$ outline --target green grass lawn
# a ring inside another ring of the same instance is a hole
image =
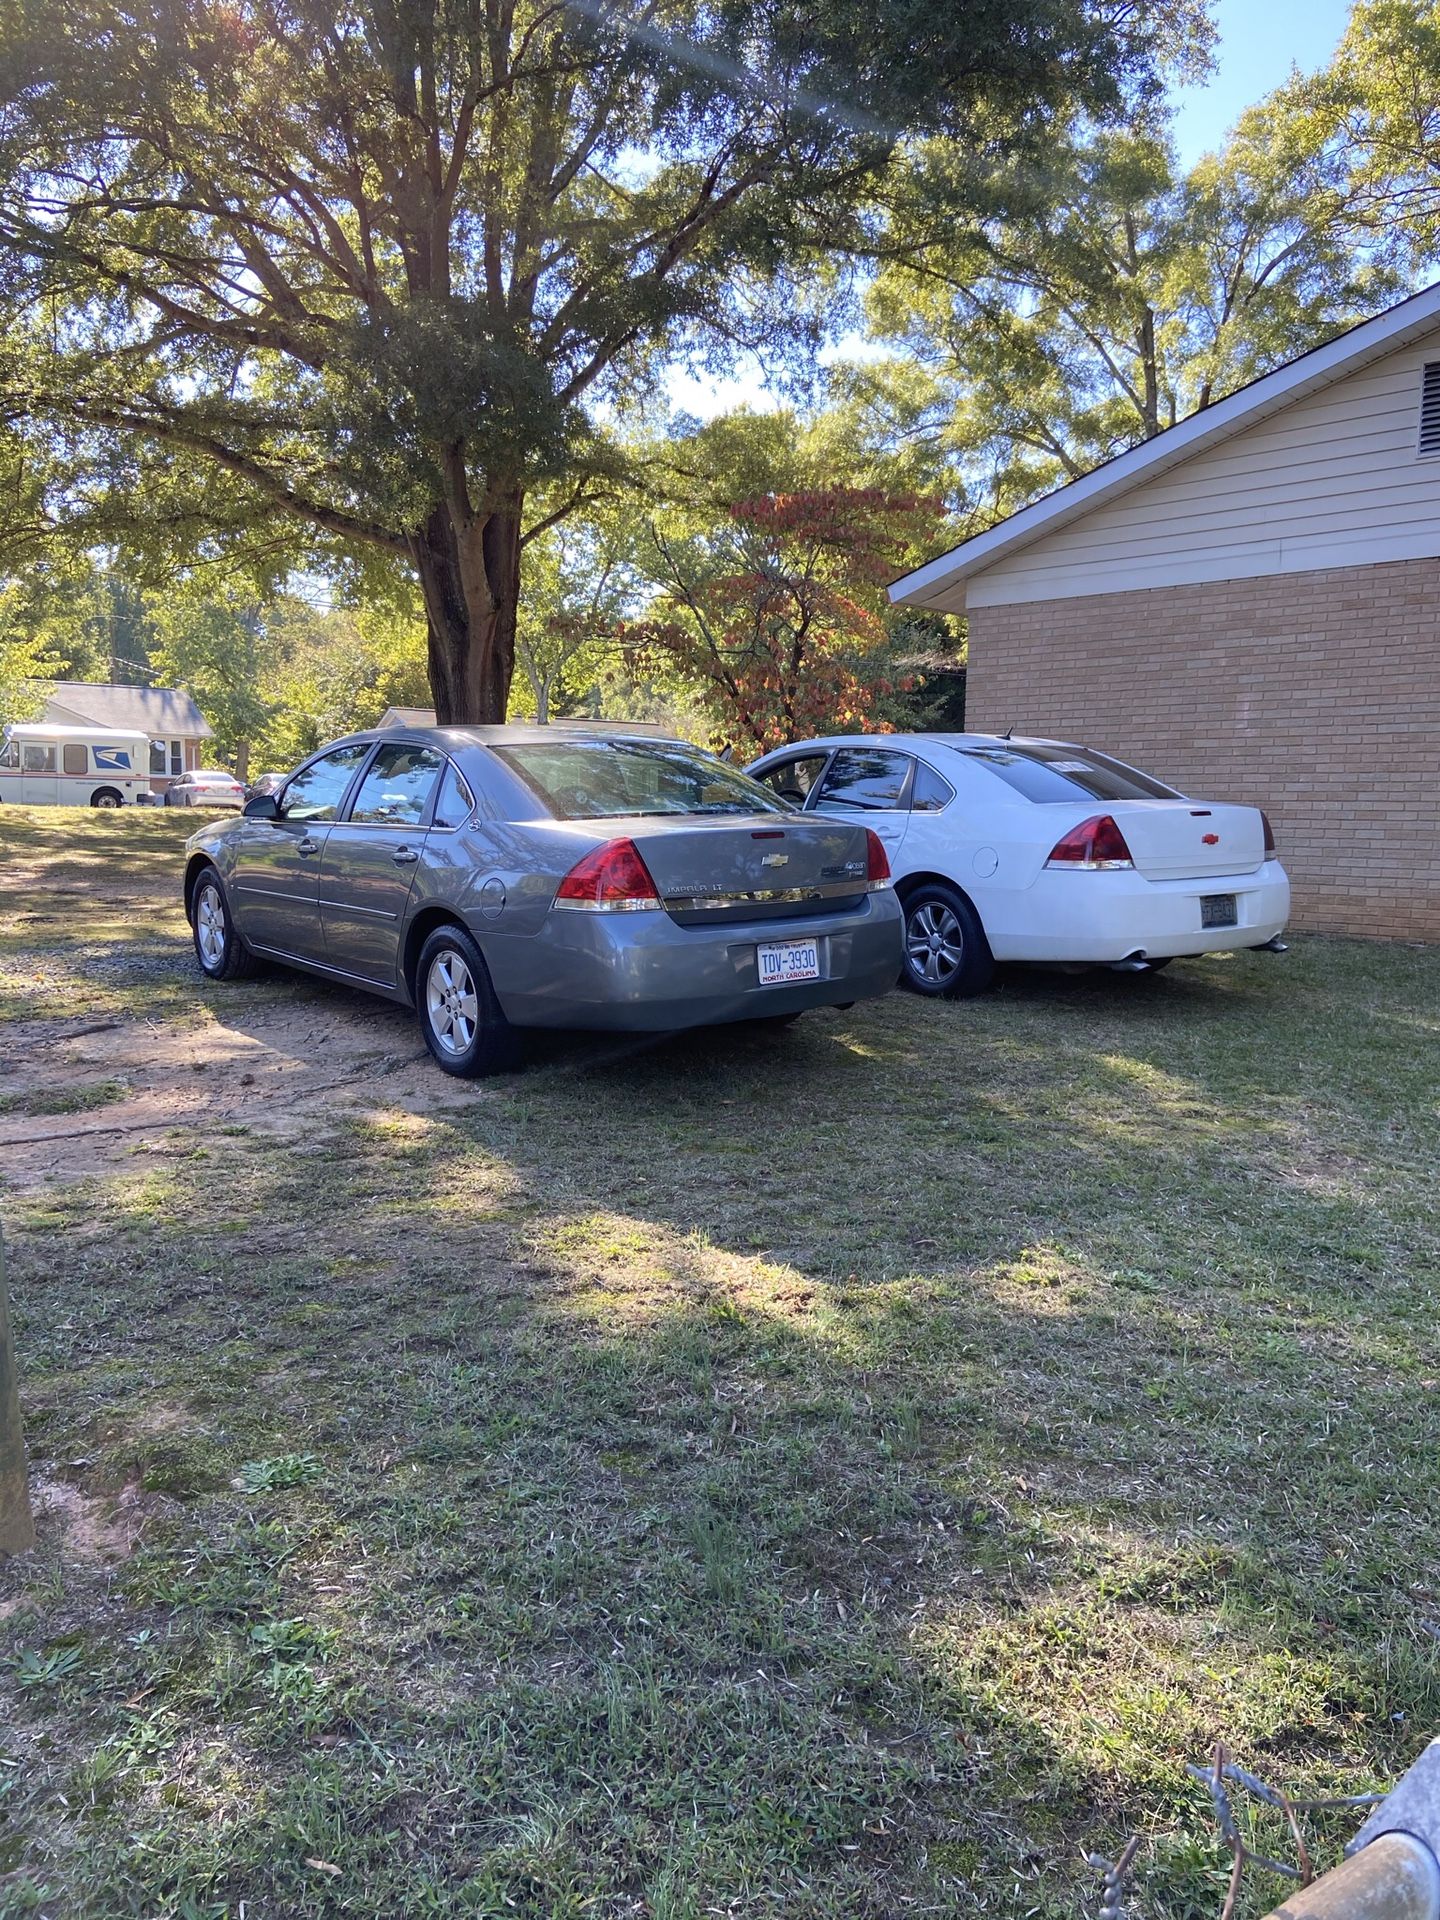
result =
[[[529,1070],[417,1110],[374,1102],[289,1141],[239,1123],[76,1181],[1,1187],[32,1451],[42,1480],[81,1517],[0,1576],[0,1915],[305,1916],[733,1916],[1074,1915],[1098,1906],[1082,1856],[1143,1831],[1136,1899],[1152,1920],[1217,1914],[1230,1861],[1184,1768],[1219,1741],[1294,1796],[1387,1785],[1440,1723],[1439,951],[1298,938],[1290,954],[1180,964],[1158,977],[1018,975],[981,1002],[939,1007],[908,998],[808,1017],[781,1039],[728,1031],[642,1048],[548,1040]],[[0,974],[0,1055],[94,1009],[162,1027],[309,996],[319,1023],[351,997],[283,976],[218,990],[195,977],[174,895],[183,819],[6,812],[1,831]],[[1332,1858],[1356,1817],[1312,1823],[1316,1856]],[[1244,1911],[1262,1913],[1283,1888],[1252,1874]],[[104,881],[94,921],[75,910]]]

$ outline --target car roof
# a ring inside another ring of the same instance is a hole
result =
[[[817,737],[792,743],[786,747],[770,749],[761,759],[782,753],[818,749],[828,751],[840,746],[914,747],[918,745],[936,745],[953,748],[1041,745],[1076,745],[1044,736],[1007,735],[967,732],[928,731],[924,732],[873,734],[851,734]]]
[[[466,746],[491,748],[512,745],[564,742],[571,745],[616,740],[635,741],[661,745],[694,746],[680,736],[660,734],[629,728],[624,722],[613,725],[552,723],[546,724],[463,725],[447,726],[396,726],[366,730],[327,742],[316,754],[346,745],[380,741],[417,742],[440,745],[452,751]]]

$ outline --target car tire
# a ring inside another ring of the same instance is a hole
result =
[[[994,973],[994,961],[983,926],[972,904],[956,889],[933,882],[906,894],[903,903],[905,919],[905,956],[900,983],[922,996],[936,998],[967,998],[981,994],[990,986]]]
[[[109,788],[101,788],[92,793],[90,804],[91,808],[115,809],[123,805],[123,797],[117,790]]]
[[[250,978],[259,970],[259,962],[244,943],[235,928],[220,876],[213,866],[206,866],[200,872],[192,892],[190,914],[195,953],[202,972],[210,980],[226,981]]]
[[[480,948],[467,931],[454,923],[440,926],[425,939],[415,967],[414,994],[417,1017],[428,1050],[442,1070],[455,1077],[476,1078],[507,1070],[518,1062],[519,1039],[500,1007]]]

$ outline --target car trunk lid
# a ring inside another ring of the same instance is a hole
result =
[[[1202,805],[1186,800],[1147,800],[1113,803],[1108,809],[1123,834],[1138,872],[1151,879],[1203,879],[1213,876],[1253,872],[1264,860],[1264,822],[1259,808],[1224,804]]]
[[[611,820],[606,826],[632,840],[652,876],[667,911],[681,925],[710,925],[823,915],[844,910],[867,892],[868,850],[864,827],[846,821],[760,814],[716,820]]]

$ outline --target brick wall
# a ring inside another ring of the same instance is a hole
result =
[[[1440,560],[1429,559],[971,610],[967,726],[974,731],[1015,731],[1077,739],[1134,762],[1199,798],[1256,802],[1268,811],[1294,887],[1293,927],[1413,940],[1440,941]]]

